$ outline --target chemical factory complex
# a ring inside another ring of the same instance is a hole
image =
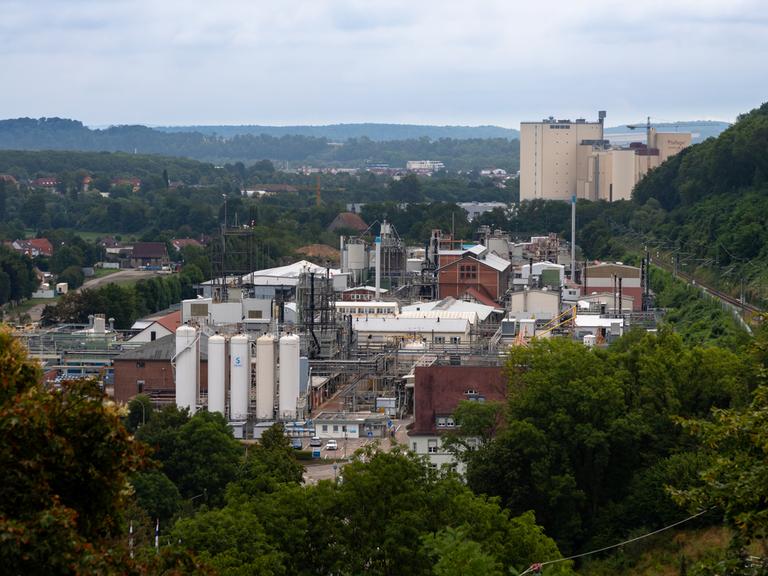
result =
[[[461,401],[501,401],[507,395],[503,367],[509,346],[525,346],[532,338],[569,337],[594,347],[607,344],[635,326],[653,330],[657,320],[649,287],[647,258],[639,268],[616,262],[584,262],[574,246],[553,234],[517,240],[504,231],[481,227],[476,238],[456,238],[435,229],[421,246],[406,246],[390,223],[383,220],[354,236],[341,236],[339,269],[304,261],[266,270],[230,265],[232,238],[248,247],[249,229],[222,229],[212,279],[197,286],[198,296],[136,323],[130,331],[118,333],[97,310],[88,326],[58,326],[52,329],[20,332],[32,354],[44,365],[49,382],[97,375],[117,402],[124,403],[141,393],[158,405],[174,403],[192,412],[206,410],[223,414],[238,439],[256,439],[274,422],[282,422],[288,434],[306,444],[311,439],[376,439],[406,432],[408,448],[427,456],[435,466],[453,462],[441,446],[440,435],[455,426],[452,414]],[[632,176],[620,175],[625,151],[609,149],[602,138],[602,115],[598,123],[549,121],[522,125],[521,193],[523,198],[625,198],[638,176],[686,143],[685,135],[670,136],[647,131],[653,148],[632,149]]]

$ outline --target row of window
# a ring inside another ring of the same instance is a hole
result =
[[[477,266],[473,265],[460,265],[459,270],[459,277],[463,279],[473,279],[477,278]]]
[[[433,343],[438,344],[445,344],[446,340],[445,336],[435,336],[433,339]],[[452,336],[450,339],[450,344],[457,345],[461,343],[461,337],[456,336]]]
[[[332,425],[333,432],[339,432],[339,428],[341,427],[341,432],[345,433],[348,432],[347,427],[346,425]],[[329,426],[330,425],[324,424],[321,426],[322,432],[328,432]],[[356,434],[358,430],[354,427],[350,427],[349,432]]]

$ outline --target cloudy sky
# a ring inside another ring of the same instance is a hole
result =
[[[117,0],[0,0],[0,118],[58,116],[79,119],[92,126],[130,123],[157,124],[321,124],[343,122],[387,122],[518,126],[519,122],[545,116],[594,118],[598,109],[607,109],[609,125],[642,120],[730,119],[768,99],[768,23],[765,0]]]

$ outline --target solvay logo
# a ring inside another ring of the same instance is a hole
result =
[[[239,367],[242,366],[242,361],[240,356],[235,356],[233,362],[233,363],[235,367]]]

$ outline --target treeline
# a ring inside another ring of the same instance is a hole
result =
[[[303,471],[280,424],[264,432],[258,444],[243,452],[241,445],[233,439],[224,419],[216,414],[200,413],[191,418],[173,407],[155,411],[144,397],[132,401],[128,420],[138,439],[155,449],[154,456],[162,465],[162,469],[138,474],[131,479],[139,505],[149,517],[162,519],[162,545],[180,545],[223,576],[247,573],[296,574],[447,574],[500,574],[525,568],[537,558],[559,558],[555,544],[540,531],[531,512],[512,517],[494,502],[476,496],[454,476],[441,476],[419,459],[399,449],[387,454],[372,447],[357,455],[341,471],[344,480],[301,486]],[[136,514],[138,530],[149,532],[150,527]],[[571,574],[567,564],[554,574]],[[227,534],[227,538],[216,538],[214,534]]]
[[[194,298],[196,294],[193,286],[203,280],[202,273],[195,267],[191,267],[178,274],[156,277],[140,280],[134,284],[124,285],[109,283],[97,289],[85,289],[76,293],[67,293],[56,305],[47,305],[43,311],[41,321],[42,325],[55,325],[61,323],[87,323],[89,314],[104,313],[105,317],[115,318],[115,328],[128,330],[137,319],[177,304],[183,299]]]
[[[0,245],[0,306],[12,302],[17,302],[30,297],[37,288],[38,282],[32,261],[28,258],[17,253],[5,246]]]
[[[679,423],[686,420],[710,421],[714,410],[746,409],[761,378],[765,358],[754,355],[765,343],[735,352],[723,348],[688,345],[669,329],[661,329],[657,335],[640,331],[629,333],[606,350],[590,349],[565,338],[535,340],[527,347],[512,348],[508,362],[508,401],[502,405],[463,402],[454,416],[461,427],[446,442],[467,464],[467,483],[475,493],[497,497],[512,514],[531,509],[565,555],[594,549],[676,522],[690,513],[667,487],[672,485],[681,495],[703,485],[703,471],[716,462],[717,456],[703,451],[700,443]],[[722,515],[712,514],[689,526],[720,524]],[[480,444],[465,441],[469,437],[481,438]],[[620,566],[616,572],[626,573],[627,566]]]
[[[258,135],[262,134],[277,137],[292,135],[319,137],[340,141],[356,138],[368,138],[374,141],[388,141],[426,138],[435,139],[445,138],[460,139],[501,138],[514,139],[519,138],[519,130],[490,125],[480,126],[446,126],[378,123],[354,123],[352,124],[335,124],[319,126],[302,125],[298,126],[234,125],[204,125],[155,127],[160,131],[172,133],[181,132],[195,132],[229,138],[234,136],[247,134]]]
[[[266,158],[277,162],[326,166],[362,167],[369,163],[388,163],[395,167],[404,167],[407,160],[429,159],[443,161],[449,170],[466,170],[495,167],[515,171],[519,165],[519,142],[502,137],[457,139],[451,138],[432,139],[425,137],[386,141],[378,141],[365,137],[346,139],[339,145],[325,137],[304,136],[287,134],[277,137],[265,134],[239,134],[230,138],[193,132],[167,132],[142,126],[118,126],[105,129],[91,130],[78,121],[56,118],[29,119],[0,120],[0,149],[21,150],[57,150],[106,151],[177,156],[217,162],[252,162]]]

